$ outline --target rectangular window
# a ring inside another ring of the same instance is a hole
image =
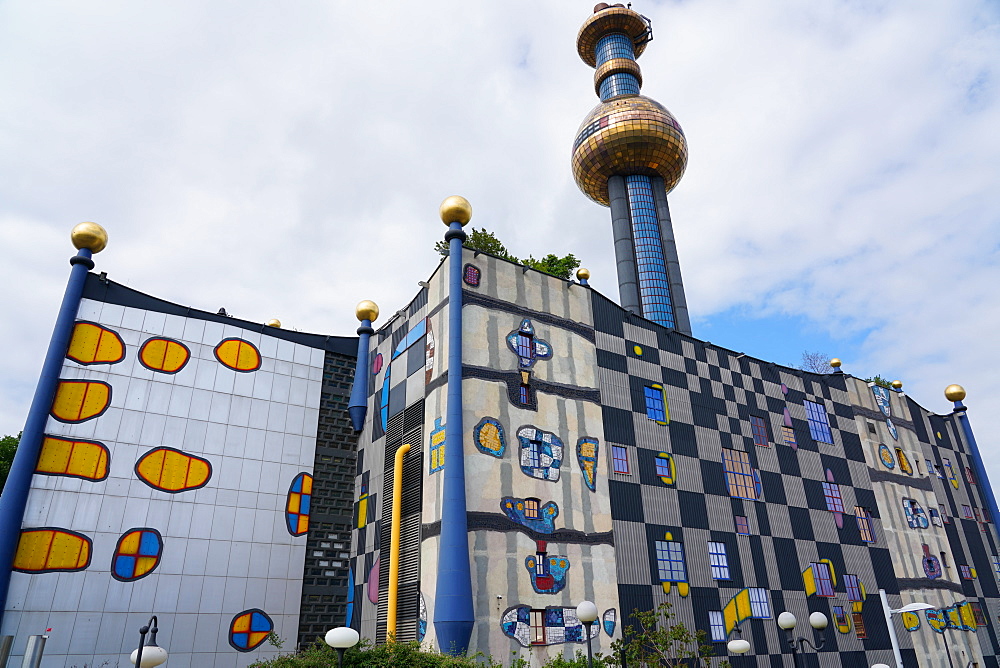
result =
[[[832,578],[829,565],[823,562],[810,563],[814,579],[817,596],[826,597],[834,597],[834,592]]]
[[[655,469],[658,476],[672,479],[674,477],[674,473],[672,469],[672,460],[662,454],[655,459]]]
[[[762,588],[748,588],[751,608],[751,617],[767,619],[771,618],[771,608],[767,590]]]
[[[833,615],[835,623],[838,626],[846,627],[849,623],[843,607],[841,606],[833,606]]]
[[[612,445],[611,448],[613,468],[614,473],[621,474],[630,474],[629,462],[628,461],[627,450],[625,447]]]
[[[828,416],[824,406],[820,404],[805,400],[803,403],[805,408],[811,435],[814,440],[821,442],[832,444],[833,442]]]
[[[750,465],[747,452],[726,448],[722,448],[722,457],[728,491],[732,497],[754,500],[759,500],[759,480],[756,473]]]
[[[828,510],[832,512],[845,512],[840,487],[837,483],[823,482],[822,484]]]
[[[877,431],[874,423],[869,422],[868,421],[867,426],[869,433],[873,434],[877,434]]]
[[[950,519],[947,513],[945,505],[941,504],[940,503],[939,507],[941,515],[945,524],[950,524]]]
[[[534,348],[532,335],[519,331],[517,341],[517,352],[518,356],[529,361],[533,358]]]
[[[968,580],[974,579],[972,573],[971,569],[969,565],[962,564],[959,568],[960,568],[961,577],[964,579],[970,579]]]
[[[539,506],[540,500],[536,498],[526,498],[524,502],[524,514],[525,518],[537,519],[540,517],[539,512]]]
[[[931,460],[929,459],[925,459],[926,468],[927,468],[928,475],[932,474],[934,471],[934,466]]]
[[[730,580],[730,573],[725,543],[716,542],[708,541],[708,549],[713,580]]]
[[[644,387],[645,403],[647,418],[660,423],[666,423],[666,414],[664,394],[662,386],[658,385]]]
[[[534,609],[530,611],[530,634],[531,644],[546,644],[544,616],[545,610]]]
[[[862,541],[867,542],[876,542],[876,538],[870,514],[868,510],[861,506],[855,506],[855,515],[860,535]]]
[[[769,446],[769,441],[767,428],[765,420],[761,416],[751,415],[750,420],[754,443],[758,446],[767,447]]]
[[[979,602],[970,602],[970,604],[977,626],[984,626],[988,623],[983,611]]]
[[[973,507],[973,511],[975,518],[977,521],[981,521],[979,509],[977,507]]]
[[[519,388],[519,401],[522,405],[526,405],[530,403],[529,396],[529,385],[521,384]]]
[[[972,510],[971,506],[962,504],[962,509],[964,519],[972,519],[973,517]]]
[[[675,541],[656,541],[655,546],[659,577],[662,582],[687,582],[683,548],[682,543]]]
[[[791,446],[796,446],[797,445],[793,428],[788,426],[782,426],[782,433],[785,444]]]
[[[709,622],[712,642],[725,642],[727,637],[723,615],[722,611],[709,611]]]
[[[541,447],[542,445],[540,441],[528,441],[523,451],[521,466],[536,468],[541,466]]]
[[[971,468],[967,466],[965,469],[965,473],[967,482],[971,484],[976,484],[974,474]]]
[[[856,602],[862,601],[860,581],[858,576],[853,574],[844,574],[844,581],[849,601]]]
[[[857,639],[865,639],[867,636],[862,613],[856,612],[852,614],[852,620],[854,624]]]
[[[748,520],[746,516],[734,516],[735,529],[738,534],[745,535],[750,535],[750,530]]]

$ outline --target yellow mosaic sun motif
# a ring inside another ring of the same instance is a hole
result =
[[[60,380],[50,414],[59,421],[70,423],[82,422],[100,416],[110,404],[112,391],[109,384],[99,381],[69,380]]]
[[[257,348],[251,342],[237,338],[231,338],[223,341],[216,346],[214,353],[218,361],[225,366],[231,369],[242,372],[253,372],[261,367],[261,356]]]
[[[89,566],[91,557],[91,541],[86,535],[59,528],[46,527],[42,528],[22,530],[14,560],[13,570],[29,573],[66,572],[83,570]]]
[[[114,364],[122,361],[125,356],[125,347],[121,337],[115,332],[92,322],[80,321],[75,324],[66,357],[80,364],[86,365],[97,364]]]
[[[108,448],[104,444],[94,441],[72,440],[49,436],[45,436],[43,441],[36,469],[36,473],[80,478],[93,481],[100,481],[107,478],[110,455]]]

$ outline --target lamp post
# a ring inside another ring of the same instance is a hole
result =
[[[820,637],[818,642],[813,642],[803,637],[794,638],[794,629],[797,623],[797,619],[792,613],[785,611],[778,616],[777,622],[778,626],[786,631],[788,644],[792,651],[794,663],[798,667],[802,665],[800,655],[806,645],[810,646],[816,652],[820,651],[825,645],[825,638]],[[827,627],[829,621],[825,614],[818,612],[812,612],[809,617],[809,623],[813,627],[815,636],[819,637],[819,633]]]
[[[355,629],[348,627],[337,627],[327,632],[324,639],[327,644],[337,650],[338,654],[338,667],[343,668],[343,658],[347,649],[356,645],[360,639],[360,635]]]
[[[932,605],[921,602],[916,602],[908,604],[898,609],[893,609],[890,607],[886,593],[884,589],[880,589],[879,593],[887,625],[896,664],[896,668],[904,668],[901,656],[899,644],[892,617],[893,614],[910,612],[914,612],[935,608]]]
[[[576,607],[577,616],[585,627],[588,655],[588,668],[593,668],[593,662],[591,632],[591,628],[593,624],[598,618],[599,614],[597,606],[592,601],[583,601]]]
[[[743,654],[747,652],[751,649],[750,643],[742,637],[742,633],[738,626],[734,628],[734,630],[738,637],[728,642],[727,647],[728,651],[733,654]]]
[[[158,631],[156,615],[153,615],[148,623],[140,628],[140,642],[138,648],[130,655],[130,661],[138,668],[152,668],[162,664],[169,658],[166,650],[156,644],[156,635]],[[150,637],[146,643],[147,632]]]

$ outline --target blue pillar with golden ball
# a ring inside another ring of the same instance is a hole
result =
[[[1000,522],[1000,511],[998,511],[997,502],[976,440],[967,415],[967,408],[962,401],[966,398],[966,391],[961,385],[951,384],[945,390],[945,395],[948,400],[953,402],[953,413],[960,424],[966,440],[970,448],[970,452],[977,483],[980,488],[984,500],[988,506],[990,521],[995,524]]]
[[[379,309],[373,301],[363,300],[356,306],[356,316],[361,323],[357,331],[359,338],[355,374],[348,409],[354,431],[359,432],[363,430],[366,415],[369,390],[368,384],[369,376],[369,350],[370,336],[375,333],[371,325],[379,316]]]
[[[32,478],[37,464],[46,425],[58,386],[60,374],[73,332],[87,275],[95,266],[91,256],[107,247],[108,236],[104,228],[94,222],[83,222],[74,227],[70,239],[79,252],[70,258],[71,272],[59,311],[17,450],[0,499],[0,623],[5,609],[12,570]]]

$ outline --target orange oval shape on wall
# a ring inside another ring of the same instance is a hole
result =
[[[82,365],[101,364],[114,364],[122,361],[125,356],[125,348],[123,340],[116,332],[95,323],[84,321],[79,321],[75,324],[66,357]]]
[[[110,385],[102,381],[70,380],[60,380],[50,414],[59,421],[69,423],[76,423],[85,421],[99,416],[106,411],[111,402],[112,390]]]
[[[110,453],[105,445],[97,441],[71,440],[45,435],[40,452],[36,472],[46,475],[74,477],[92,481],[101,481],[107,478]]]
[[[43,527],[22,530],[14,560],[13,569],[25,573],[69,572],[86,569],[90,565],[92,549],[92,540],[83,534],[55,527]]]
[[[261,356],[258,349],[251,343],[245,340],[237,338],[229,338],[218,344],[214,350],[214,354],[219,362],[229,368],[241,372],[252,372],[258,370],[261,365]]]
[[[159,337],[155,337],[147,340],[142,346],[139,353],[139,360],[143,367],[160,373],[175,374],[185,367],[190,358],[190,349],[179,341]]]
[[[197,489],[206,485],[212,474],[212,466],[208,460],[168,447],[158,447],[143,455],[134,466],[137,477],[152,488],[169,493],[177,493]]]

